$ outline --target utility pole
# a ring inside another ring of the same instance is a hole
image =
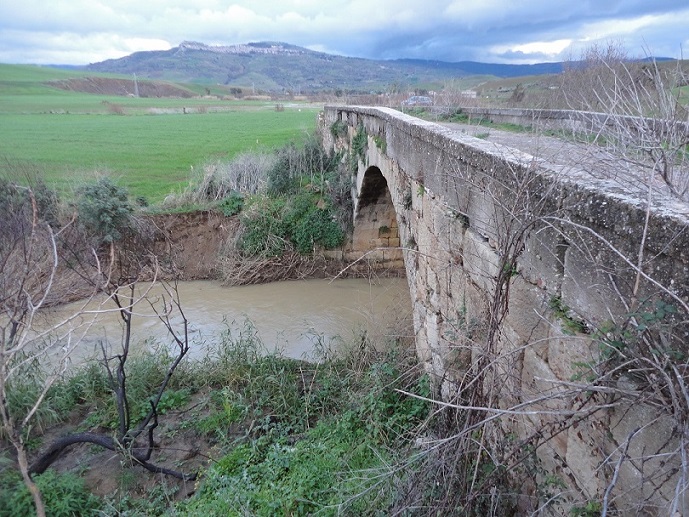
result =
[[[139,95],[138,82],[137,80],[136,73],[133,74],[134,78],[134,94],[138,99]]]

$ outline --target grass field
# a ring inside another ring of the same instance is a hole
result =
[[[317,108],[304,105],[287,105],[283,111],[276,111],[274,102],[258,101],[222,101],[218,99],[136,98],[98,95],[64,91],[48,86],[46,81],[85,74],[38,67],[0,65],[0,158],[3,168],[13,168],[29,164],[42,171],[47,182],[65,192],[100,173],[107,173],[129,188],[132,196],[145,196],[152,202],[160,201],[168,193],[187,183],[191,167],[198,167],[208,159],[229,158],[241,151],[271,148],[300,139],[315,129]],[[182,114],[183,107],[192,113]]]

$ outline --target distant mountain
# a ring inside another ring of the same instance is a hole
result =
[[[395,63],[407,63],[439,69],[445,69],[452,72],[467,75],[492,75],[500,78],[517,77],[546,74],[556,74],[562,72],[563,68],[563,62],[554,62],[525,65],[485,63],[470,61],[450,62],[404,59],[394,60]]]
[[[197,42],[185,41],[175,48],[165,51],[138,52],[125,57],[88,65],[84,68],[92,71],[135,75],[144,78],[211,84],[220,84],[266,91],[290,91],[300,93],[327,90],[379,91],[394,87],[405,88],[426,87],[452,79],[478,75],[508,77],[561,72],[563,63],[545,63],[534,65],[508,65],[471,62],[450,62],[406,59],[390,60],[373,60],[333,55],[279,42],[263,42],[224,46],[212,46]]]

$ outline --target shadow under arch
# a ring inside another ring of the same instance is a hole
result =
[[[352,242],[352,250],[361,256],[366,255],[367,259],[374,260],[384,267],[404,269],[403,257],[400,240],[396,213],[387,182],[380,169],[375,166],[370,166],[364,173],[355,204],[354,223]]]

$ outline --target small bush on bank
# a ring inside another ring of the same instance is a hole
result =
[[[128,198],[128,194],[126,189],[117,185],[108,178],[103,176],[97,182],[81,187],[77,192],[77,206],[80,223],[88,233],[95,236],[103,243],[110,243],[121,239],[125,231],[131,228],[131,216],[133,212],[133,208]]]
[[[247,256],[281,256],[291,246],[302,254],[312,253],[315,247],[333,248],[341,245],[345,237],[345,233],[336,217],[334,209],[324,197],[310,192],[302,192],[293,197],[270,197],[262,196],[251,200],[249,209],[245,210],[243,218],[244,232],[239,243],[240,248]]]
[[[315,246],[321,246],[327,249],[336,247],[342,244],[345,236],[343,230],[334,219],[334,215],[331,210],[316,208],[311,207],[298,222],[295,227],[292,238],[298,252],[304,254],[312,252]]]

